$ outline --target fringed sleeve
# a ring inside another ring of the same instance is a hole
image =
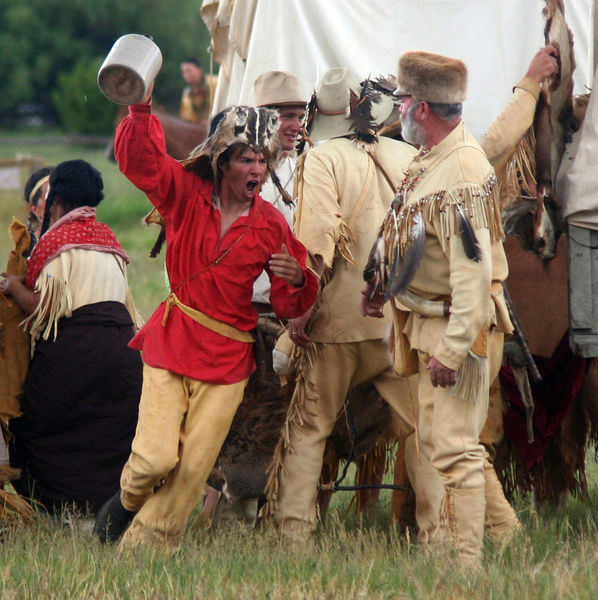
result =
[[[488,131],[480,140],[480,144],[491,164],[497,172],[503,168],[510,158],[519,142],[524,136],[533,123],[537,100],[539,95],[539,85],[533,80],[525,77],[515,88],[512,96],[509,102],[500,114],[491,125]]]
[[[39,303],[31,315],[23,322],[30,325],[30,333],[33,340],[37,339],[41,336],[43,340],[48,340],[52,334],[52,340],[56,340],[58,330],[58,322],[60,318],[72,316],[73,304],[72,293],[68,281],[68,275],[65,271],[63,261],[55,258],[43,268],[35,284],[34,292],[40,294]]]

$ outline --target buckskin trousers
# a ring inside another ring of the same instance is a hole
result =
[[[426,478],[417,476],[420,469],[431,468],[424,456],[418,456],[414,423],[415,391],[410,389],[407,379],[397,376],[392,369],[388,344],[382,340],[367,340],[358,342],[318,344],[318,353],[309,370],[303,391],[295,388],[294,402],[298,393],[306,393],[305,422],[294,423],[290,430],[290,439],[284,456],[279,482],[278,505],[274,518],[287,537],[305,540],[315,529],[317,518],[316,509],[317,489],[326,441],[331,432],[349,389],[369,381],[398,414],[400,431],[407,437],[405,446],[408,471],[416,493],[417,503],[426,501]]]
[[[202,495],[207,478],[216,460],[243,395],[248,379],[229,385],[217,385],[185,377],[164,369],[154,368],[144,364],[143,383],[136,434],[132,444],[132,451],[121,475],[121,502],[126,509],[138,512],[120,542],[120,549],[147,543],[156,543],[169,551],[177,547],[184,532],[188,518]]]

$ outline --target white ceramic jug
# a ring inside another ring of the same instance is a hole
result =
[[[101,90],[107,98],[116,103],[126,105],[138,103],[143,99],[159,71],[162,65],[162,56],[159,48],[150,38],[139,34],[128,34],[117,39],[98,72],[98,84]]]

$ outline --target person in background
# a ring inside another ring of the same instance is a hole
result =
[[[33,250],[40,236],[45,213],[46,199],[49,187],[49,180],[52,169],[49,165],[39,169],[32,174],[27,181],[24,188],[24,199],[28,206],[29,212],[27,222],[27,228],[31,236],[31,245],[29,253]]]
[[[369,382],[393,409],[400,430],[406,439],[405,450],[409,477],[415,490],[418,503],[426,503],[424,463],[417,454],[414,416],[408,381],[393,372],[388,341],[391,317],[378,321],[361,318],[357,302],[350,301],[352,289],[356,294],[362,287],[362,272],[379,225],[394,197],[393,190],[416,151],[409,144],[376,135],[395,107],[388,97],[378,97],[360,86],[346,68],[335,68],[324,73],[317,92],[312,126],[308,133],[311,140],[322,143],[309,150],[297,175],[298,202],[294,227],[295,234],[306,246],[314,269],[320,274],[322,283],[317,304],[305,313],[289,321],[289,336],[294,345],[290,368],[297,373],[295,388],[274,456],[267,488],[268,503],[262,513],[279,528],[285,543],[304,543],[312,537],[318,524],[317,497],[326,441],[334,427],[350,388]],[[351,111],[351,98],[363,98],[363,106],[369,106],[368,113],[360,119]]]
[[[215,83],[211,77],[204,77],[202,66],[196,58],[190,57],[181,62],[181,74],[187,85],[183,90],[180,105],[179,116],[183,119],[197,123],[209,119],[211,111],[211,97]]]
[[[486,478],[487,452],[479,440],[488,412],[489,387],[501,365],[504,334],[513,331],[501,289],[509,270],[502,244],[503,231],[496,176],[483,150],[467,130],[460,116],[467,86],[467,67],[459,60],[428,52],[412,51],[404,54],[399,61],[398,90],[394,93],[401,98],[402,135],[405,140],[419,147],[419,152],[410,163],[398,191],[398,200],[379,235],[387,257],[399,252],[403,258],[401,268],[411,273],[405,284],[409,294],[411,312],[406,313],[402,305],[394,302],[395,329],[406,335],[409,348],[416,353],[418,432],[423,453],[442,476],[444,493],[439,519],[457,550],[460,565],[471,567],[480,567],[486,510]],[[362,292],[362,314],[381,317],[385,298],[381,284],[379,267],[371,269],[368,286]],[[418,249],[416,261],[407,251],[411,246]],[[392,231],[392,240],[384,237],[384,231]],[[430,305],[441,307],[438,313],[432,312]]]
[[[284,218],[292,229],[296,201],[293,197],[294,178],[297,162],[295,147],[302,128],[306,110],[307,96],[301,88],[299,80],[290,73],[282,71],[269,71],[257,76],[254,85],[254,106],[269,108],[277,111],[279,116],[278,139],[281,151],[276,161],[259,194],[284,214]],[[269,297],[270,286],[267,274],[263,273],[254,284],[253,302],[260,312],[272,312]]]
[[[80,510],[97,510],[112,493],[128,454],[136,425],[142,378],[142,366],[139,353],[128,347],[136,324],[141,324],[127,286],[126,267],[128,256],[109,227],[96,221],[96,207],[103,198],[103,181],[99,172],[83,159],[60,163],[51,173],[43,227],[45,231],[30,256],[26,277],[2,273],[1,291],[11,296],[28,316],[27,322],[34,345],[33,357],[25,381],[21,406],[22,416],[10,420],[9,427],[14,437],[10,450],[11,466],[22,469],[23,477],[12,483],[18,492],[41,503],[51,513],[59,513],[65,506],[74,505]]]

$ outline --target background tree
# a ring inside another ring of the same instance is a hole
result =
[[[81,102],[90,102],[90,95],[101,94],[98,90],[89,88],[89,73],[106,55],[117,38],[127,33],[142,33],[151,35],[162,51],[164,62],[155,99],[171,110],[176,111],[184,83],[180,74],[180,61],[187,56],[197,56],[208,70],[209,58],[207,48],[211,39],[200,17],[200,0],[129,0],[125,2],[121,0],[28,0],[1,0],[0,5],[0,77],[2,92],[0,96],[0,123],[6,126],[15,122],[22,113],[37,113],[72,130],[73,126],[63,120],[69,112],[61,106],[61,96],[67,85],[69,90],[68,104],[72,107],[78,95]],[[91,98],[103,115],[98,115],[98,126],[90,132],[99,133],[98,129],[105,129],[106,114],[114,114],[115,108],[109,101]]]

